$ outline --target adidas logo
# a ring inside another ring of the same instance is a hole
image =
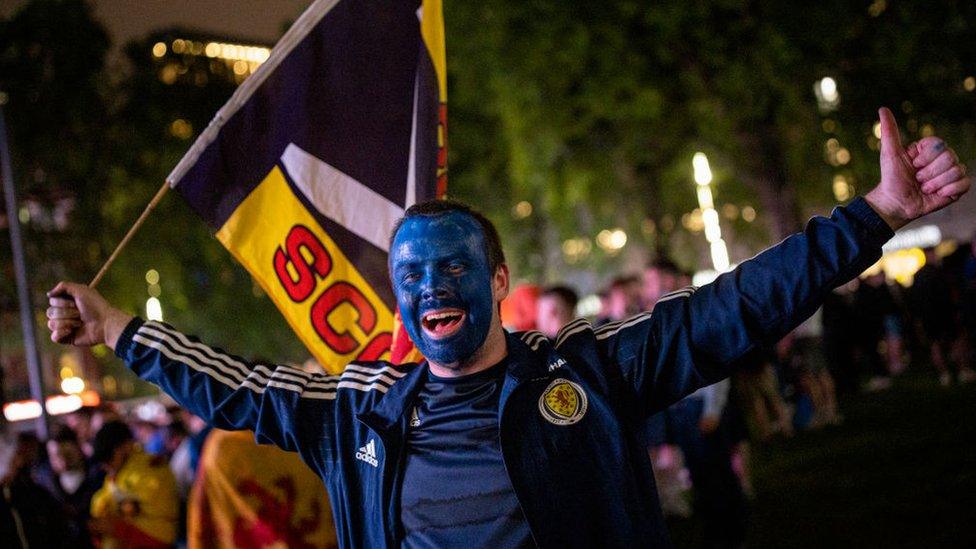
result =
[[[378,461],[376,457],[375,440],[371,439],[365,446],[359,448],[356,454],[356,459],[366,462],[374,467],[378,467]]]

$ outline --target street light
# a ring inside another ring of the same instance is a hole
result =
[[[721,240],[721,230],[718,213],[714,208],[707,208],[703,210],[702,217],[706,239],[710,243]]]
[[[703,209],[708,208],[714,208],[712,193],[710,187],[706,185],[697,185],[697,194],[699,206]]]
[[[730,267],[730,262],[726,244],[723,239],[719,239],[711,243],[710,249],[713,265],[715,270],[720,273],[728,271]]]
[[[693,157],[693,162],[694,178],[697,184],[702,186],[706,186],[710,184],[712,180],[712,174],[707,156],[702,152],[697,152]]]
[[[840,97],[836,80],[828,76],[817,81],[814,85],[814,92],[817,99],[820,110],[824,113],[830,112],[838,108],[840,101]]]
[[[693,157],[692,161],[698,201],[701,212],[706,240],[710,243],[710,253],[714,269],[720,273],[728,270],[730,265],[727,247],[721,236],[721,229],[718,212],[714,208],[713,198],[710,186],[713,177],[707,156],[702,152],[697,152]]]
[[[62,379],[61,386],[62,391],[67,394],[78,394],[85,390],[85,383],[83,379],[74,375],[63,380]]]
[[[148,320],[161,321],[163,320],[163,314],[160,300],[155,297],[150,297],[146,303],[146,316]]]

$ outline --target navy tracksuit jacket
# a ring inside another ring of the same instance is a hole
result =
[[[595,329],[583,319],[568,324],[553,341],[536,332],[507,335],[509,365],[499,403],[500,441],[506,469],[535,541],[542,547],[656,547],[669,545],[640,428],[645,419],[699,388],[729,376],[736,364],[763,346],[774,343],[815,311],[826,294],[873,264],[893,232],[862,198],[836,209],[830,218],[812,218],[806,229],[722,275],[710,284],[673,293],[660,300],[653,311]],[[135,319],[125,328],[115,351],[139,376],[158,385],[182,405],[220,429],[253,429],[257,440],[297,452],[324,481],[330,495],[341,547],[391,547],[400,540],[399,507],[404,448],[414,398],[426,378],[427,364],[353,363],[339,376],[309,373],[285,366],[254,363],[203,344],[163,324]],[[552,413],[552,403],[572,417],[566,420]],[[559,397],[573,406],[563,406],[548,397]],[[553,387],[574,388],[557,396]]]

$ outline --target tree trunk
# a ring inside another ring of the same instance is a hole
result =
[[[749,185],[756,191],[760,201],[761,211],[767,220],[766,224],[773,239],[779,241],[802,228],[796,196],[793,187],[787,179],[782,149],[774,128],[767,126],[742,134],[742,139],[753,160],[747,167],[745,178]]]

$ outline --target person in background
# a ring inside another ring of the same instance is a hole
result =
[[[40,442],[34,434],[22,433],[16,436],[0,432],[0,452],[5,458],[0,465],[0,548],[71,548],[68,526],[57,502],[33,477],[32,472],[40,463],[43,451]]]
[[[189,494],[196,478],[199,460],[203,445],[211,429],[202,419],[183,409],[175,408],[170,411],[170,415],[173,419],[169,429],[176,425],[181,426],[183,434],[177,446],[170,452],[169,466],[175,478],[180,505],[180,517],[177,546],[185,548],[187,540],[187,525],[186,516]]]
[[[648,310],[663,296],[682,287],[680,282],[681,270],[670,260],[666,258],[660,258],[646,265],[642,273],[641,284],[641,298],[644,310]]]
[[[745,497],[738,477],[732,468],[732,446],[723,418],[729,394],[730,381],[726,379],[715,384],[703,387],[670,407],[666,412],[668,430],[674,443],[680,448],[693,485],[695,513],[702,519],[705,547],[739,547],[745,540],[747,525],[747,513]]]
[[[151,421],[141,419],[130,423],[135,438],[145,452],[154,455],[165,455],[165,435],[164,428]],[[163,425],[168,424],[167,420]]]
[[[948,277],[941,265],[935,247],[925,248],[926,263],[915,275],[910,294],[913,314],[930,346],[931,361],[939,376],[939,383],[944,386],[951,385],[952,378],[949,369],[950,360],[956,358],[958,382],[967,382],[976,380],[976,374],[970,369],[968,358],[961,350],[962,341],[957,318],[957,311]]]
[[[836,289],[826,295],[822,308],[821,320],[822,334],[822,347],[828,370],[836,383],[837,394],[856,394],[859,390],[858,370],[855,358],[855,339],[857,335],[854,302],[854,294],[858,285],[857,279]]]
[[[93,460],[108,471],[104,484],[92,498],[90,529],[102,548],[156,548],[171,547],[177,536],[179,512],[175,480],[164,459],[147,454],[136,442],[130,429],[122,422],[114,421],[105,424],[95,436]]]
[[[122,420],[114,406],[105,402],[98,406],[85,406],[70,414],[64,416],[64,423],[75,432],[86,457],[91,458],[93,451],[92,443],[95,435],[105,423]]]
[[[76,435],[78,439],[85,456],[90,457],[93,452],[91,444],[97,428],[93,426],[93,420],[95,413],[96,407],[85,406],[63,417],[63,421]]]
[[[161,429],[162,436],[163,451],[159,454],[165,456],[171,460],[176,449],[180,447],[188,437],[189,433],[187,427],[181,418],[178,410],[173,410],[169,412],[171,421]]]
[[[735,374],[733,379],[739,401],[739,408],[742,412],[752,439],[765,442],[777,433],[787,437],[793,434],[792,422],[793,416],[780,393],[780,383],[772,363],[775,357],[773,349],[766,352],[757,352],[748,358]]]
[[[506,330],[514,331],[536,330],[537,300],[541,289],[535,284],[519,284],[510,293],[506,299],[502,301],[500,308],[500,315],[502,323]]]
[[[796,429],[815,429],[828,425],[835,425],[841,423],[843,419],[838,410],[834,382],[829,372],[818,358],[809,338],[800,337],[795,330],[784,337],[775,347],[775,357],[778,367],[780,380],[788,380],[794,402],[793,425]]]
[[[976,363],[976,234],[967,247],[968,256],[963,266],[962,293],[959,314],[963,329],[966,335],[965,339],[966,345],[966,355],[969,359],[970,364]]]
[[[540,295],[537,304],[537,329],[549,338],[554,338],[560,329],[575,318],[575,312],[578,301],[578,294],[571,288],[564,285],[554,285],[544,289]]]
[[[91,547],[91,542],[87,527],[91,499],[104,481],[104,473],[89,463],[84,454],[77,434],[67,426],[60,426],[46,445],[48,454],[48,464],[38,476],[38,483],[46,489],[58,503],[66,521],[69,531],[69,540],[72,547]]]
[[[976,282],[976,234],[974,234],[968,246],[968,255],[963,264],[963,277],[967,283]]]
[[[612,322],[623,320],[640,313],[642,309],[641,292],[641,283],[639,278],[635,276],[625,276],[621,275],[614,278],[611,282],[607,291],[606,306],[602,317],[597,319],[595,325],[600,326]]]
[[[169,463],[177,483],[177,487],[181,500],[185,501],[188,496],[192,485],[196,477],[199,461],[203,446],[211,428],[203,419],[185,410],[180,410],[182,424],[186,426],[189,435],[185,437],[173,452]]]
[[[733,471],[738,479],[741,492],[747,500],[752,500],[755,494],[752,481],[752,451],[748,428],[737,394],[736,383],[736,377],[730,378],[729,396],[722,419],[723,423],[722,428],[727,436],[731,451],[731,466]]]
[[[963,266],[963,283],[960,308],[962,323],[966,333],[966,350],[971,364],[976,360],[976,234],[968,247],[968,256]]]
[[[892,364],[900,364],[900,355],[902,347],[900,343],[900,315],[897,304],[885,280],[885,273],[880,270],[863,277],[854,297],[854,304],[859,324],[854,332],[860,336],[859,346],[867,364],[870,377],[864,388],[869,391],[876,391],[886,389],[891,386]],[[893,350],[889,344],[889,339],[899,339]],[[898,354],[898,358],[893,358],[892,354]],[[900,371],[901,366],[894,367]]]

